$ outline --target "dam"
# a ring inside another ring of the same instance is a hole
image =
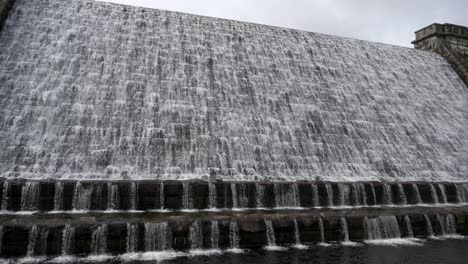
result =
[[[380,241],[403,243],[431,238],[468,236],[468,92],[467,87],[468,29],[462,26],[434,24],[417,32],[414,49],[302,31],[194,15],[87,0],[0,0],[0,258],[68,261],[106,255],[115,258],[144,257],[153,252],[233,252],[251,249],[305,248],[318,245],[365,243]]]

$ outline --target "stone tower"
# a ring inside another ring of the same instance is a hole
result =
[[[441,24],[435,23],[415,32],[416,38],[412,43],[416,49],[429,50],[440,54],[448,61],[459,75],[462,80],[468,85],[468,28],[463,26],[451,24]]]

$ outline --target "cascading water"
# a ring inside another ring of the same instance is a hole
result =
[[[440,230],[442,236],[446,235],[446,224],[445,220],[440,214],[436,214],[436,218],[438,226],[439,226]]]
[[[426,230],[429,237],[433,237],[434,236],[434,232],[430,219],[428,215],[424,214],[424,217],[426,226]]]
[[[93,255],[102,255],[106,253],[107,251],[107,236],[108,228],[106,224],[103,224],[93,231],[92,235],[91,250]]]
[[[433,184],[429,184],[430,188],[431,197],[434,204],[438,204],[439,202],[438,196],[434,185]]]
[[[327,195],[328,206],[331,207],[333,206],[333,192],[332,185],[330,184],[325,184],[326,191]]]
[[[367,196],[367,195],[364,184],[360,183],[353,183],[352,186],[352,204],[355,206],[366,206],[367,204],[367,200],[366,202]]]
[[[412,184],[413,195],[414,195],[416,202],[416,204],[421,204],[423,203],[421,197],[418,186],[417,184]]]
[[[133,253],[137,251],[137,246],[138,230],[138,226],[135,224],[133,224],[127,223],[127,229],[126,248],[126,252],[129,253]]]
[[[438,184],[438,187],[440,191],[442,199],[442,203],[445,204],[449,203],[448,202],[446,191],[444,184]]]
[[[29,257],[30,257],[34,256],[36,244],[38,239],[39,233],[39,228],[38,226],[34,226],[30,229],[28,239],[27,254],[25,254]]]
[[[194,221],[190,227],[189,232],[189,239],[191,247],[191,250],[195,250],[202,249],[203,247],[203,236],[202,227],[199,221]]]
[[[453,235],[457,233],[456,222],[455,216],[452,214],[448,214],[445,219],[446,229],[445,227],[446,233],[446,234],[451,235]]]
[[[37,256],[42,256],[46,255],[47,244],[48,230],[46,227],[40,227],[36,225],[30,228],[28,239],[27,255],[28,257]]]
[[[182,203],[183,209],[193,209],[193,199],[192,195],[191,186],[189,182],[183,182],[183,192]]]
[[[468,184],[455,184],[457,195],[457,199],[459,203],[467,203],[468,201]]]
[[[290,184],[276,183],[274,185],[275,203],[277,208],[286,207],[300,207],[299,196],[298,187],[297,183]]]
[[[264,206],[264,201],[263,203],[264,197],[264,186],[258,183],[255,184],[256,190],[256,207],[259,208],[263,208]]]
[[[231,249],[239,249],[240,245],[240,235],[239,228],[237,222],[230,222],[229,230],[230,246]]]
[[[402,205],[407,205],[407,200],[406,195],[404,191],[403,185],[401,184],[397,184],[398,190],[399,203]]]
[[[371,183],[370,186],[372,198],[372,204],[375,205],[377,204],[377,198],[375,190],[375,188],[374,184]]]
[[[11,182],[9,181],[4,181],[2,194],[1,209],[3,211],[4,211],[8,210],[9,198]]]
[[[343,236],[343,242],[348,242],[350,241],[349,236],[348,224],[347,223],[346,218],[342,217],[340,220],[341,230],[341,232]]]
[[[365,230],[367,234],[367,239],[372,240],[399,238],[401,237],[400,228],[399,230],[398,222],[395,216],[379,216],[381,217],[369,218],[365,217],[364,224]]]
[[[231,183],[231,187],[232,201],[232,208],[239,208],[238,198],[237,191],[237,185],[235,183]]]
[[[350,187],[346,184],[340,184],[342,183],[338,184],[338,195],[339,199],[338,204],[340,206],[345,206],[351,204],[349,203],[350,199]]]
[[[75,210],[89,210],[91,205],[91,199],[93,191],[93,186],[95,186],[91,184],[86,187],[80,182],[77,182],[74,189],[73,200],[72,202],[74,211]]]
[[[75,233],[75,229],[74,227],[70,225],[66,225],[63,230],[62,237],[62,247],[61,251],[62,255],[69,255],[73,254],[73,244]]]
[[[137,201],[138,187],[138,183],[134,182],[132,182],[130,188],[130,210],[135,210],[137,209],[138,199]]]
[[[110,210],[115,210],[119,208],[120,200],[119,190],[119,186],[116,184],[109,183],[107,184],[108,192],[108,200],[107,209]]]
[[[294,228],[295,240],[295,244],[296,246],[300,246],[302,245],[300,237],[299,227],[297,221],[297,219],[294,219],[293,224],[294,222]]]
[[[209,208],[217,208],[217,198],[216,185],[213,183],[209,183]]]
[[[145,231],[145,250],[150,252],[155,251],[161,251],[168,250],[172,248],[172,232],[167,222],[161,223],[144,223]]]
[[[323,220],[320,216],[318,219],[318,223],[320,234],[320,239],[321,243],[325,243],[325,236],[324,227]]]
[[[22,189],[21,203],[21,207],[22,211],[32,211],[37,210],[38,206],[39,192],[39,182],[26,182]]]
[[[212,221],[211,224],[211,234],[210,238],[211,246],[212,249],[219,249],[219,236],[220,234],[218,221]]]
[[[318,186],[315,184],[311,184],[312,190],[312,205],[313,207],[317,207],[321,206],[319,204],[319,199]]]
[[[269,247],[276,247],[276,241],[274,229],[273,225],[271,220],[266,220],[265,218],[264,223],[265,221],[266,230],[266,234],[267,242]]]
[[[164,184],[162,181],[160,184],[160,190],[159,188],[160,192],[159,192],[160,194],[159,196],[160,200],[160,208],[161,210],[165,209],[165,201],[164,188]]]
[[[407,214],[404,218],[405,223],[407,228],[408,237],[413,238],[414,236],[414,234],[411,221],[408,215]]]
[[[382,200],[384,205],[389,205],[393,204],[392,199],[392,195],[391,186],[389,184],[385,183],[383,183],[383,198]]]
[[[59,211],[63,209],[63,196],[64,186],[62,182],[57,182],[55,183],[54,202],[54,209],[55,211]]]
[[[245,208],[249,207],[248,202],[248,197],[247,192],[246,185],[242,183],[241,183],[237,186],[239,187],[237,190],[238,204],[239,208]]]

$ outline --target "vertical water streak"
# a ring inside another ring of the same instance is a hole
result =
[[[108,190],[108,198],[107,203],[108,201],[107,208],[109,210],[115,210],[119,208],[120,201],[119,190],[119,186],[116,184],[109,183],[107,184]]]
[[[300,234],[298,225],[297,220],[298,219],[294,219],[294,224],[295,240],[295,245],[301,245]]]
[[[320,232],[320,240],[323,244],[325,241],[325,236],[324,227],[323,220],[320,216],[318,219],[319,230]]]
[[[0,226],[0,254],[1,256],[3,252],[2,251],[3,245],[4,231],[4,227],[2,226]]]
[[[377,205],[377,198],[374,185],[373,183],[370,183],[372,198],[373,205]]]
[[[407,205],[407,200],[406,195],[404,191],[403,185],[400,183],[397,185],[398,189],[399,201],[401,205]]]
[[[407,214],[404,218],[407,229],[408,235],[408,237],[412,238],[414,237],[414,233],[412,228],[412,224],[410,219],[408,215]]]
[[[55,183],[54,202],[54,209],[55,211],[59,211],[63,209],[63,191],[64,187],[63,183],[58,181],[58,182]]]
[[[429,237],[433,237],[434,235],[434,233],[432,225],[430,219],[427,214],[424,214],[424,215],[426,226],[427,233]]]
[[[246,184],[240,183],[238,185],[237,194],[239,203],[238,204],[239,208],[248,208],[248,197],[247,193]]]
[[[172,240],[172,233],[170,228],[167,222],[161,223],[144,223],[145,231],[145,250],[149,252],[167,250],[172,248],[171,242]]]
[[[159,193],[160,195],[159,194],[160,202],[160,208],[161,210],[165,209],[165,201],[164,186],[164,182],[161,182],[160,185]]]
[[[193,199],[191,190],[191,186],[190,182],[183,182],[183,202],[182,200],[183,209],[193,209]]]
[[[457,198],[459,203],[467,203],[468,199],[468,184],[455,184],[455,186],[457,194]]]
[[[2,195],[1,210],[4,211],[8,210],[9,200],[10,196],[9,198],[11,183],[11,182],[7,180],[5,180],[3,186]]]
[[[62,246],[61,251],[62,255],[69,255],[73,254],[73,244],[75,232],[75,228],[74,227],[70,225],[66,225],[63,230],[62,237]]]
[[[452,214],[448,214],[446,217],[446,233],[452,235],[452,234],[456,234],[456,223],[455,216]]]
[[[439,201],[435,187],[433,184],[429,183],[431,196],[432,198],[432,200],[434,204],[438,204],[439,202]]]
[[[190,227],[189,232],[189,239],[191,247],[191,250],[203,249],[203,236],[201,224],[197,221],[194,221]]]
[[[106,224],[103,224],[93,231],[92,236],[91,250],[93,255],[102,255],[106,253],[107,249],[107,232],[108,228]]]
[[[240,235],[239,228],[237,222],[230,222],[229,232],[230,236],[230,248],[233,249],[238,249],[240,246]]]
[[[238,197],[237,192],[237,188],[235,183],[231,183],[231,187],[232,201],[232,208],[239,208]]]
[[[341,227],[341,233],[342,233],[344,238],[343,239],[344,242],[349,242],[350,238],[349,240],[349,236],[348,227],[346,219],[347,218],[341,217],[340,221]]]
[[[325,184],[326,192],[327,194],[328,206],[331,207],[333,206],[333,192],[332,185],[330,184]]]
[[[447,196],[445,188],[446,187],[442,184],[438,184],[438,187],[440,191],[442,199],[442,203],[447,204],[448,202]]]
[[[259,183],[257,183],[255,184],[256,188],[256,207],[259,208],[263,208],[264,206],[264,201],[263,203],[264,197],[264,186]]]
[[[446,222],[444,218],[439,214],[436,214],[437,223],[439,226],[441,233],[442,236],[446,235]]]
[[[138,226],[135,224],[127,223],[127,231],[126,248],[126,252],[129,253],[133,253],[137,251]]]
[[[369,218],[365,217],[364,222],[365,230],[367,234],[367,238],[370,240],[378,240],[385,239],[400,238],[401,235],[397,219],[395,216],[381,216],[377,217]]]
[[[419,189],[417,185],[418,184],[412,184],[413,194],[415,196],[416,204],[422,204],[422,200],[420,194]]]
[[[312,207],[317,207],[321,206],[319,204],[319,199],[318,186],[315,184],[311,184],[312,190]]]
[[[392,195],[391,186],[389,184],[385,183],[383,183],[383,204],[388,205],[393,204],[392,199]]]
[[[209,207],[212,208],[217,208],[217,198],[216,185],[213,183],[209,183]]]
[[[26,182],[22,189],[21,204],[21,210],[24,211],[32,211],[37,210],[38,206],[39,192],[39,182],[28,182],[30,181]]]
[[[358,186],[359,191],[361,195],[361,200],[360,205],[367,206],[367,193],[365,187],[366,186],[362,183],[359,183]]]
[[[30,229],[28,239],[27,255],[28,257],[37,256],[42,256],[46,255],[47,245],[48,229],[44,227],[40,227],[35,225]]]
[[[338,184],[338,199],[339,197],[338,205],[340,206],[344,206],[349,205],[350,191],[349,187],[347,184],[343,184],[342,183]]]
[[[210,236],[211,248],[214,249],[219,249],[219,234],[220,236],[219,227],[218,221],[212,221],[211,224],[211,238]]]
[[[277,246],[276,245],[276,241],[274,229],[273,225],[271,220],[266,220],[265,218],[264,223],[265,221],[266,230],[266,234],[268,246],[273,247]]]
[[[77,182],[74,189],[73,199],[72,203],[74,211],[75,210],[89,210],[91,205],[91,198],[93,190],[93,184],[92,184],[87,188],[84,187],[81,182]]]
[[[274,185],[275,203],[277,208],[284,207],[299,207],[300,205],[298,191],[298,187],[297,183],[288,184],[282,183],[275,183]]]
[[[36,245],[40,231],[38,226],[35,225],[30,228],[29,233],[28,239],[27,254],[25,254],[29,257],[30,257],[34,256]]]
[[[137,201],[138,193],[138,183],[134,182],[132,182],[130,186],[130,210],[135,210],[137,209],[138,199]]]

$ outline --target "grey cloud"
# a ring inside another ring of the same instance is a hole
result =
[[[442,1],[438,0],[395,0],[391,1],[375,0],[290,0],[286,1],[274,0],[234,0],[230,1],[206,0],[106,0],[110,2],[184,12],[188,13],[232,19],[304,30],[379,42],[403,46],[409,46],[414,37],[414,31],[435,22],[468,25],[468,5],[465,0]]]

